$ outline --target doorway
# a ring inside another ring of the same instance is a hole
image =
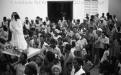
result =
[[[48,1],[48,15],[49,19],[53,22],[58,22],[59,19],[62,19],[62,17],[65,17],[67,21],[68,20],[72,20],[73,16],[73,1]]]

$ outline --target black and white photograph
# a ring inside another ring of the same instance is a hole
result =
[[[0,0],[0,75],[121,75],[121,0]]]

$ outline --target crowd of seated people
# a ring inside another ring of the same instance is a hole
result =
[[[81,24],[79,19],[70,21],[65,20],[64,16],[63,19],[58,21],[58,23],[51,22],[47,17],[45,22],[43,19],[38,16],[37,16],[35,20],[31,20],[27,17],[26,17],[24,22],[23,23],[23,30],[25,38],[29,47],[38,48],[42,50],[41,53],[29,59],[27,59],[27,54],[22,52],[20,57],[19,58],[7,55],[2,53],[2,48],[0,48],[0,75],[90,75],[91,69],[95,68],[99,69],[99,73],[103,75],[121,75],[121,46],[121,28],[115,15],[114,16],[109,13],[108,12],[106,16],[103,12],[101,17],[99,17],[99,14],[89,16],[87,14],[85,18]],[[9,27],[10,21],[11,20],[4,17],[0,28],[0,47],[11,40],[12,34]]]

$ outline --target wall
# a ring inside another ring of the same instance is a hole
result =
[[[0,12],[1,10],[0,15],[0,21],[2,17],[5,16],[10,17],[11,13],[14,11],[18,12],[21,18],[24,19],[26,16],[30,18],[31,19],[35,19],[36,16],[41,16],[39,17],[45,18],[47,15],[47,8],[46,10],[47,6],[44,0],[43,1],[41,0],[0,0]]]
[[[121,21],[121,0],[109,0],[109,12],[112,14],[116,14],[118,19],[119,19],[120,23]]]
[[[73,1],[73,18],[75,19],[79,19],[77,18],[81,19],[81,23],[82,22],[85,15],[84,14],[84,0],[0,0],[0,22],[2,19],[2,17],[6,16],[10,18],[11,13],[14,11],[18,12],[20,16],[22,19],[23,21],[25,17],[29,17],[31,19],[35,19],[36,16],[39,16],[43,18],[47,17],[47,1]],[[109,11],[106,9],[108,8],[107,5],[108,7],[107,2],[109,0],[99,0],[100,5],[99,6],[99,12],[105,12]],[[105,2],[101,4],[101,1]],[[103,10],[102,7],[102,6],[104,6]]]
[[[111,0],[97,0],[99,1],[98,4],[98,11],[101,17],[102,13],[105,13],[105,15],[108,11],[109,5],[109,1]]]

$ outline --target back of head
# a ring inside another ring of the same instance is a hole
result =
[[[26,74],[24,75],[37,75],[37,68],[36,63],[32,62],[30,62],[30,63],[26,65],[24,73]]]
[[[49,62],[53,62],[53,61],[55,58],[55,54],[53,52],[49,51],[46,53],[46,56]]]

